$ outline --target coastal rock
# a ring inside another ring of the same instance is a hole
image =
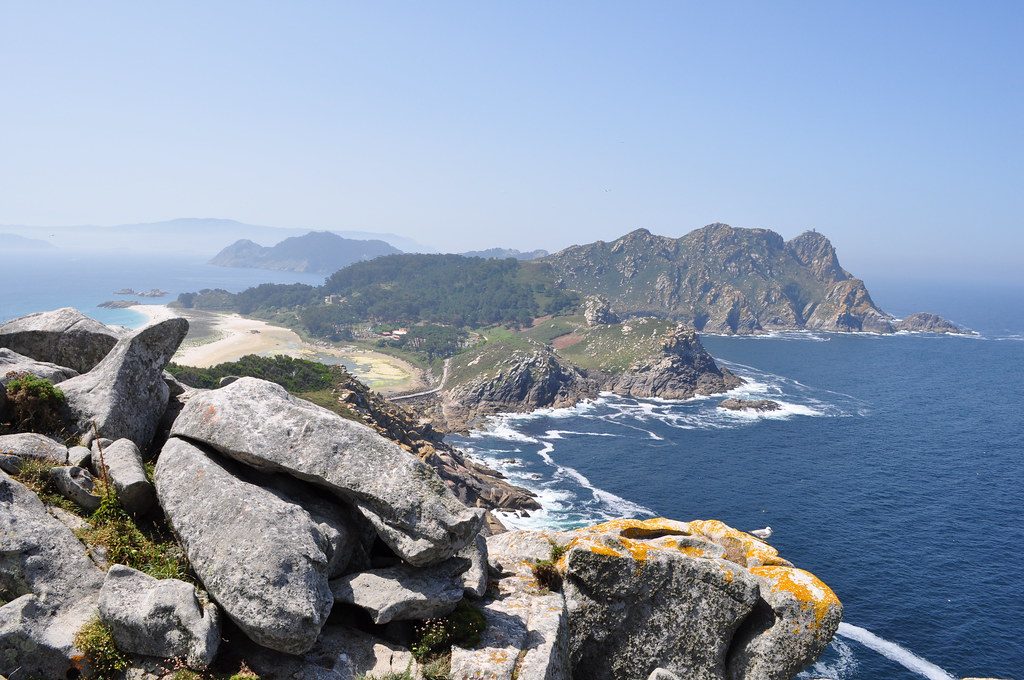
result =
[[[73,639],[77,630],[96,614],[96,599],[103,580],[103,572],[89,559],[83,546],[68,527],[52,516],[34,493],[5,474],[0,472],[0,575],[0,602],[6,602],[0,609],[0,676],[62,678],[74,667],[74,660],[80,653],[74,648]]]
[[[0,383],[5,384],[11,380],[13,376],[24,372],[48,380],[54,384],[78,375],[77,371],[53,363],[40,361],[21,355],[7,348],[0,348]]]
[[[0,453],[26,458],[49,461],[59,465],[66,464],[68,457],[68,449],[63,445],[43,435],[34,433],[22,433],[18,434],[0,436]]]
[[[440,562],[456,553],[476,536],[482,523],[482,511],[463,507],[429,467],[371,429],[292,396],[277,384],[252,378],[242,378],[226,387],[192,396],[171,428],[171,434],[205,443],[224,454],[260,470],[286,473],[326,489],[351,503],[372,522],[387,545],[410,564],[421,566]]]
[[[462,582],[465,596],[479,598],[485,594],[489,583],[487,541],[483,535],[478,535],[474,541],[458,553],[458,557],[469,561],[469,566],[462,575]]]
[[[601,295],[596,295],[588,297],[585,303],[583,312],[585,320],[588,326],[606,325],[611,324],[618,323],[619,319],[611,309],[611,304],[605,296]]]
[[[108,571],[100,592],[98,604],[101,620],[110,627],[114,640],[121,651],[148,656],[183,659],[190,668],[205,669],[215,658],[220,641],[221,626],[218,610],[213,603],[201,603],[193,586],[177,579],[158,580],[132,568],[114,564]]]
[[[66,397],[70,418],[85,435],[90,437],[94,423],[101,436],[111,439],[128,438],[142,448],[149,444],[168,402],[169,389],[163,379],[163,370],[187,333],[188,323],[184,318],[172,318],[143,328],[120,340],[103,360],[89,372],[58,384]]]
[[[188,441],[172,438],[164,445],[158,460],[155,477],[158,498],[169,522],[186,551],[190,565],[213,598],[248,637],[263,646],[290,654],[300,654],[312,648],[334,601],[327,582],[333,546],[320,525],[300,505],[276,493],[238,477],[235,463],[216,459]]]
[[[806,329],[845,332],[866,332],[888,334],[896,330],[893,318],[880,311],[875,305],[862,281],[852,278],[838,282],[831,287],[822,301],[814,307],[805,324]]]
[[[718,408],[735,411],[745,411],[768,412],[780,410],[781,406],[778,402],[770,400],[749,400],[734,398],[724,400],[718,404]]]
[[[156,500],[153,487],[146,476],[141,454],[135,443],[128,439],[120,439],[102,448],[92,452],[91,459],[93,468],[100,474],[104,466],[107,474],[114,487],[118,499],[124,509],[133,514],[143,514],[151,508]]]
[[[99,508],[101,497],[94,493],[94,481],[88,470],[79,467],[67,466],[61,466],[50,469],[50,479],[61,495],[75,503],[84,509],[91,512]]]
[[[697,394],[714,394],[724,392],[740,385],[743,381],[727,369],[721,368],[704,348],[695,330],[678,326],[664,337],[660,351],[656,356],[638,361],[620,374],[607,377],[602,385],[604,389],[621,395],[642,398],[688,399]]]
[[[965,329],[937,315],[928,313],[914,313],[896,322],[897,331],[928,333],[949,334],[967,334]]]
[[[336,601],[356,605],[369,613],[375,624],[384,624],[394,620],[421,620],[445,615],[453,610],[463,598],[463,585],[461,574],[468,567],[468,560],[454,558],[444,563],[426,568],[414,568],[405,564],[353,574],[331,581],[330,587]]]
[[[100,362],[122,337],[120,332],[90,318],[73,308],[62,308],[57,310],[31,314],[0,324],[0,346],[36,360],[70,368],[80,373],[88,372]]]

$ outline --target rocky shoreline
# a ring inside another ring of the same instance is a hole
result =
[[[0,344],[21,375],[35,371],[52,376],[65,397],[61,414],[73,448],[39,433],[0,435],[0,549],[6,557],[0,568],[0,674],[10,677],[180,678],[183,668],[267,679],[380,677],[529,680],[667,678],[747,679],[790,678],[815,659],[829,642],[842,616],[842,605],[825,584],[780,557],[766,542],[715,521],[621,520],[568,532],[504,532],[454,493],[434,459],[457,460],[455,451],[410,449],[415,435],[405,431],[406,445],[384,436],[386,417],[366,426],[290,395],[275,383],[244,377],[213,390],[187,388],[162,371],[188,329],[185,319],[168,319],[128,334],[115,334],[68,309],[0,324]],[[160,551],[119,549],[130,536],[163,536]],[[675,357],[700,346],[679,340],[666,349]],[[14,427],[8,403],[0,400],[0,421]],[[76,360],[77,369],[52,363],[57,358]]]

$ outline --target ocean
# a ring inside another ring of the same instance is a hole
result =
[[[519,527],[570,527],[620,516],[666,516],[678,519],[717,518],[745,531],[770,525],[775,530],[771,541],[788,560],[819,575],[845,603],[844,627],[819,662],[800,677],[846,680],[984,677],[1023,678],[1024,565],[1016,552],[1024,543],[1024,308],[1020,290],[963,287],[909,286],[896,283],[871,288],[881,306],[899,314],[927,308],[980,331],[980,337],[889,336],[788,333],[756,338],[704,337],[705,345],[716,358],[749,381],[735,394],[783,402],[784,410],[759,416],[717,410],[718,397],[676,402],[605,397],[573,408],[494,418],[485,429],[452,441],[537,493],[545,509],[528,517],[505,518]]]
[[[495,418],[485,430],[452,440],[538,494],[546,509],[528,517],[506,518],[515,527],[568,527],[625,515],[721,519],[743,530],[773,526],[772,543],[791,561],[816,573],[835,590],[846,606],[844,627],[817,665],[801,677],[858,680],[962,677],[966,675],[1023,678],[1024,566],[1015,551],[1024,544],[1024,380],[1024,290],[1003,287],[870,282],[876,302],[895,314],[932,310],[981,332],[978,338],[791,333],[757,338],[704,337],[713,355],[749,381],[737,394],[775,399],[785,404],[783,412],[760,415],[727,413],[716,408],[719,397],[677,402],[606,397],[574,408]],[[144,320],[132,311],[96,308],[122,287],[167,289],[166,303],[181,292],[218,287],[236,291],[264,282],[321,283],[323,275],[212,267],[189,257],[26,254],[8,257],[0,271],[0,320],[69,305],[108,323],[136,326]]]

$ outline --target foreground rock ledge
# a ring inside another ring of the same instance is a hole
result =
[[[352,422],[314,404],[293,397],[277,384],[253,378],[242,378],[225,387],[193,395],[175,421],[170,434],[201,442],[232,458],[260,470],[285,473],[328,490],[353,505],[372,522],[384,542],[404,560],[417,567],[437,563],[452,556],[475,538],[482,524],[484,511],[463,506],[430,467],[363,424]]]

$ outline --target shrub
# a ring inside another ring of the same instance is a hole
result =
[[[92,670],[92,676],[98,680],[113,680],[113,678],[120,677],[120,673],[129,667],[129,658],[117,648],[110,629],[96,617],[80,629],[75,635],[74,644],[82,653]]]
[[[558,561],[566,552],[565,548],[556,544],[552,543],[551,551],[549,559],[540,561],[534,564],[532,569],[534,576],[542,587],[548,590],[557,592],[561,590],[562,582],[561,575],[556,566]]]
[[[416,640],[411,651],[417,660],[423,662],[433,661],[440,655],[447,653],[453,644],[468,648],[478,645],[482,634],[486,627],[486,620],[480,610],[463,600],[452,613],[443,618],[426,620],[416,628]]]
[[[11,424],[15,431],[38,432],[48,434],[60,431],[64,424],[61,417],[61,409],[65,401],[65,394],[48,380],[30,374],[13,372],[6,375],[10,379],[6,385],[7,404],[12,417]]]

